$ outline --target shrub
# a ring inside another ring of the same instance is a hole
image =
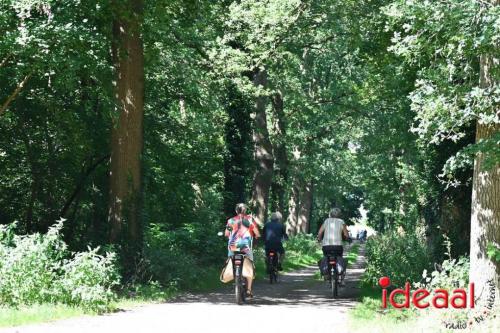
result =
[[[149,272],[147,275],[149,280],[158,281],[164,286],[184,288],[190,288],[199,283],[199,279],[203,278],[207,267],[222,266],[226,252],[226,239],[217,236],[217,229],[210,225],[196,224],[188,224],[183,227],[176,230],[167,230],[158,225],[153,224],[147,229],[146,238],[145,257],[147,261],[146,265]]]
[[[13,235],[15,224],[8,226],[1,226],[0,233],[2,241],[0,245],[0,303],[15,306],[22,304],[27,304],[49,302],[54,300],[52,285],[57,278],[57,274],[60,268],[62,259],[67,253],[66,245],[60,240],[58,232],[62,226],[58,225],[50,229],[46,235],[35,234],[23,236]]]
[[[108,252],[105,256],[98,255],[98,248],[87,252],[71,253],[67,250],[67,246],[63,241],[60,232],[62,228],[62,220],[51,228],[46,234],[14,235],[13,231],[16,225],[0,226],[0,304],[5,304],[11,306],[28,305],[36,303],[61,303],[80,306],[88,310],[101,310],[107,307],[114,295],[110,288],[119,281],[114,264],[114,254]]]
[[[56,290],[60,290],[60,301],[67,304],[83,306],[84,308],[91,309],[95,311],[101,311],[105,310],[111,301],[115,299],[115,294],[111,288],[119,283],[118,273],[114,266],[115,258],[115,253],[108,253],[104,256],[98,254],[99,248],[94,249],[90,249],[86,252],[75,253],[71,260],[65,260],[62,270],[63,273],[57,284]]]
[[[313,256],[318,249],[318,245],[316,240],[313,235],[309,234],[297,234],[297,235],[289,238],[289,240],[284,243],[285,250],[288,252],[295,252],[299,253],[303,255],[309,255]]]
[[[416,235],[412,233],[401,235],[395,232],[390,232],[385,234],[374,236],[367,240],[366,247],[367,266],[364,277],[364,281],[372,285],[376,285],[380,277],[385,276],[390,276],[393,286],[402,286],[407,281],[419,281],[423,270],[429,268],[430,257],[424,242]]]
[[[429,290],[433,290],[440,288],[450,290],[457,288],[464,288],[467,286],[469,278],[469,258],[465,257],[460,257],[458,260],[449,258],[449,259],[444,260],[440,266],[440,270],[433,270],[428,276],[428,271],[424,270],[422,274],[422,281],[414,284],[415,288],[425,288]]]

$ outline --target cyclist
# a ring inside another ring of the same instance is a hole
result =
[[[278,259],[278,270],[282,270],[282,263],[284,259],[285,255],[285,251],[283,247],[282,241],[288,239],[285,227],[282,223],[282,214],[279,212],[273,212],[271,215],[271,220],[266,223],[263,229],[263,233],[264,237],[266,257],[268,256],[270,251],[274,251],[279,254]]]
[[[324,256],[331,255],[336,256],[342,258],[343,253],[342,238],[342,233],[346,239],[349,239],[348,229],[344,221],[340,218],[341,214],[341,210],[338,208],[334,208],[329,212],[329,217],[323,223],[319,230],[317,237],[318,241],[322,241],[322,248]],[[343,286],[343,282],[345,274],[345,267],[343,267],[344,271],[341,277],[341,283]]]
[[[253,253],[252,248],[253,238],[260,238],[260,233],[254,218],[250,215],[246,215],[247,206],[242,203],[236,204],[236,211],[237,215],[229,219],[228,219],[225,232],[225,236],[228,237],[228,255],[229,257],[233,255],[235,251],[243,252],[247,258],[253,262]],[[252,288],[253,276],[251,277],[247,277],[247,297],[253,297]]]

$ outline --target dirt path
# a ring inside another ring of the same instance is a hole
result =
[[[339,290],[339,298],[334,300],[328,297],[329,290],[326,282],[314,280],[314,275],[318,268],[313,266],[283,274],[279,284],[271,285],[264,281],[256,282],[254,289],[255,297],[243,306],[235,305],[232,285],[228,285],[215,292],[203,294],[187,294],[166,303],[149,305],[126,311],[100,316],[82,317],[43,324],[26,326],[1,330],[0,332],[62,332],[66,333],[89,332],[95,333],[126,332],[173,332],[223,332],[227,330],[238,330],[239,324],[245,330],[264,329],[274,333],[281,332],[347,332],[347,311],[357,304],[358,282],[364,270],[364,246],[360,246],[358,260],[348,269],[345,286]],[[252,325],[242,324],[249,320],[253,321]]]

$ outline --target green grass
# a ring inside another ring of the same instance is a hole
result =
[[[82,309],[65,305],[49,304],[43,304],[41,305],[35,305],[23,307],[16,309],[12,308],[0,307],[0,327],[7,327],[23,325],[50,321],[69,318],[72,317],[84,315],[85,313]]]
[[[415,310],[409,309],[396,309],[388,306],[387,309],[382,309],[382,296],[381,288],[362,285],[361,288],[361,303],[354,308],[351,312],[351,314],[355,320],[368,321],[378,321],[382,320],[384,321],[401,322],[413,318],[416,314]]]
[[[347,266],[348,268],[357,261],[359,250],[360,245],[359,244],[355,244],[350,247],[348,254],[344,257],[348,260],[348,264]]]
[[[354,309],[349,312],[350,318],[350,328],[357,332],[384,332],[407,331],[408,327],[416,327],[417,315],[415,309],[396,309],[392,308],[382,309],[382,296],[381,288],[374,287],[365,285],[361,285],[361,295],[360,299],[361,303],[357,305]]]

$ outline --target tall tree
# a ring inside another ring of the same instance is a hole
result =
[[[290,196],[288,204],[288,214],[286,222],[286,228],[287,234],[291,236],[295,235],[299,233],[298,222],[299,200],[300,200],[299,195],[299,190],[296,178],[294,176]]]
[[[267,118],[266,111],[268,98],[263,90],[266,86],[267,80],[267,75],[265,69],[261,68],[255,70],[254,79],[254,84],[257,88],[258,94],[256,101],[253,138],[255,146],[254,153],[257,166],[254,174],[252,196],[252,203],[258,223],[265,223],[267,216],[267,208],[269,200],[269,194],[273,176],[274,156],[267,126]]]
[[[288,181],[288,161],[286,141],[286,117],[284,111],[283,98],[282,93],[279,89],[272,98],[273,112],[273,126],[272,126],[274,134],[273,145],[273,150],[275,162],[274,176],[271,191],[271,209],[274,211],[278,211],[285,215],[283,217],[286,221],[285,206],[285,195],[286,185]]]
[[[302,181],[300,189],[300,208],[298,214],[298,226],[301,233],[305,234],[310,232],[310,225],[312,212],[313,196],[313,185],[312,181]]]
[[[231,81],[227,85],[227,102],[225,106],[228,117],[225,126],[225,140],[227,151],[224,157],[224,210],[227,217],[234,213],[235,204],[241,202],[246,202],[247,179],[249,175],[250,163],[252,157],[249,152],[251,149],[251,122],[249,114],[250,106],[246,99]]]
[[[113,24],[113,42],[112,46],[113,58],[116,74],[116,105],[118,117],[114,121],[112,132],[110,185],[109,218],[111,226],[111,241],[114,243],[127,240],[128,245],[138,249],[141,241],[141,205],[142,189],[141,156],[143,148],[144,89],[144,56],[141,32],[143,4],[142,0],[128,0],[114,3],[115,18]]]
[[[476,155],[474,163],[472,202],[470,257],[470,281],[475,283],[478,289],[485,291],[479,294],[483,302],[489,295],[487,281],[491,280],[495,284],[498,298],[500,286],[500,263],[494,263],[487,255],[487,247],[488,243],[500,244],[500,166],[496,160],[493,166],[486,164],[485,152],[479,151]],[[498,86],[498,77],[493,74],[497,71],[500,59],[492,54],[481,54],[480,59],[480,88],[487,90]],[[486,124],[478,121],[476,128],[476,143],[481,144],[484,140],[489,140],[496,135],[498,137],[500,127],[499,123]],[[494,6],[500,5],[500,0],[493,0],[489,2]],[[492,111],[498,115],[498,105]]]

